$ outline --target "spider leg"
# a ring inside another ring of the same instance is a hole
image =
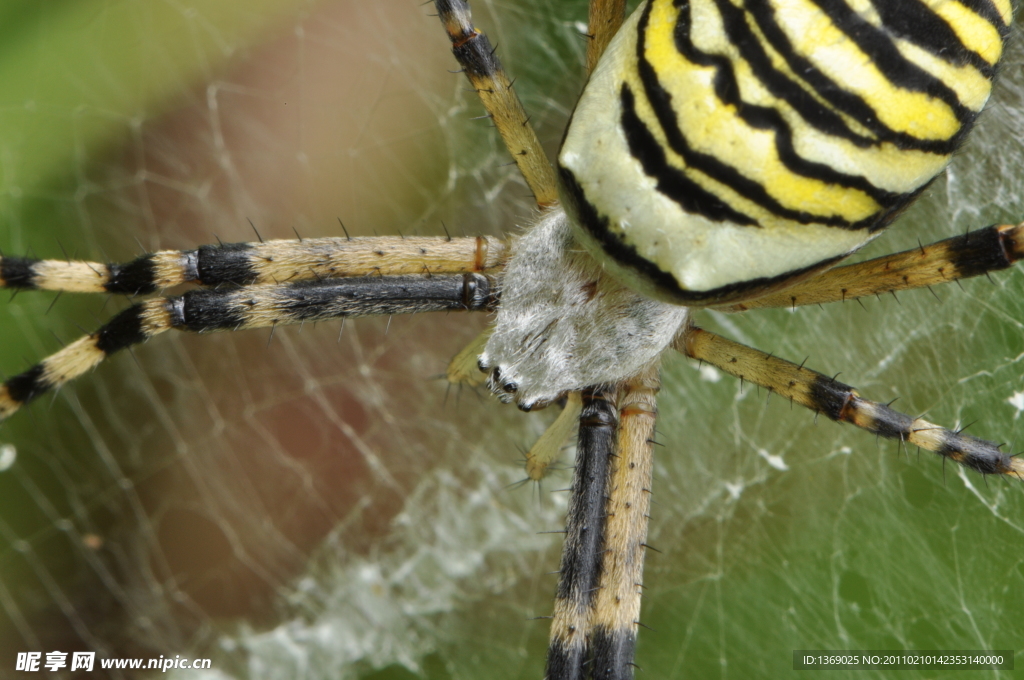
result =
[[[211,245],[188,251],[160,251],[143,255],[131,262],[106,264],[71,260],[44,260],[16,257],[0,257],[0,288],[143,295],[184,283],[196,283],[203,286],[269,284],[304,280],[377,275],[448,274],[491,271],[503,263],[508,248],[502,240],[491,237],[444,238],[434,237],[329,237],[322,238]]]
[[[481,100],[539,205],[543,208],[558,202],[554,171],[530,123],[525,111],[487,37],[473,26],[470,8],[466,0],[436,0],[435,7],[452,44],[452,51]]]
[[[567,395],[566,404],[559,415],[534,444],[526,455],[526,463],[525,468],[529,479],[533,481],[540,481],[545,475],[550,464],[557,459],[563,445],[577,426],[582,408],[581,392],[572,392]]]
[[[478,387],[486,381],[487,373],[480,369],[478,360],[491,334],[490,328],[480,334],[460,351],[449,363],[445,376],[446,380],[452,384],[465,384],[471,387]]]
[[[1004,474],[1020,477],[1024,470],[1024,460],[1002,452],[996,444],[895,411],[886,405],[861,398],[854,388],[804,367],[732,341],[691,325],[677,339],[673,347],[689,357],[703,361],[743,380],[752,382],[810,409],[824,414],[832,420],[849,423],[885,438],[893,439],[933,452],[982,474]]]
[[[656,410],[656,395],[660,385],[657,365],[612,389],[583,391],[579,440],[547,662],[546,680],[592,677],[625,679],[632,677],[649,513],[653,456],[652,447]]]
[[[618,31],[625,19],[626,13],[626,0],[590,0],[589,7],[588,25],[587,70],[588,74],[593,72],[598,62],[611,40]]]
[[[451,42],[453,54],[463,69],[470,83],[476,91],[535,198],[537,205],[543,208],[554,205],[558,198],[554,172],[524,109],[487,36],[473,26],[470,5],[464,0],[435,0],[435,7]],[[479,336],[452,361],[447,372],[449,381],[458,383],[479,384],[477,372],[466,368],[469,360],[475,365],[476,358],[490,334],[489,329]],[[623,18],[615,19],[613,10],[606,8],[599,19],[606,27],[601,33],[603,42],[599,48],[602,52],[610,37],[604,33],[610,28],[616,31]],[[620,13],[624,14],[624,0],[612,0],[612,4],[622,4]],[[595,0],[595,4],[608,5],[604,0]],[[592,40],[590,50],[596,49]]]
[[[565,680],[585,677],[585,665],[591,660],[590,636],[604,549],[607,493],[611,460],[616,448],[618,412],[615,405],[616,393],[614,387],[597,387],[583,391],[576,459],[571,487],[565,534],[549,642],[546,675],[546,680]]]
[[[656,399],[660,386],[658,366],[653,366],[643,374],[619,386],[619,422],[617,454],[612,460],[604,529],[604,552],[592,626],[591,641],[595,678],[632,678],[636,637],[639,620],[651,494],[654,431],[657,412]]]
[[[354,316],[461,310],[476,311],[492,309],[496,302],[491,280],[480,274],[456,275],[346,278],[221,289],[196,289],[177,296],[147,300],[122,311],[96,332],[78,339],[26,371],[5,381],[0,387],[0,421],[10,416],[22,405],[50,390],[55,389],[95,367],[108,356],[170,329],[200,332],[257,328]]]
[[[1016,225],[995,225],[928,245],[859,263],[837,267],[776,293],[719,309],[723,311],[736,312],[756,308],[791,307],[847,300],[950,282],[1008,268],[1024,256],[1024,223]]]

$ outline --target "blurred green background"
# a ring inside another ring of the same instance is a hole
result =
[[[454,316],[362,320],[310,328],[194,337],[162,336],[26,410],[0,427],[0,444],[14,444],[18,459],[0,474],[0,677],[12,672],[16,651],[93,650],[104,656],[207,656],[230,677],[491,678],[542,677],[549,615],[558,556],[561,525],[568,468],[536,487],[516,487],[522,454],[555,414],[524,414],[469,391],[447,393],[435,376],[487,319]],[[531,219],[528,193],[453,62],[431,8],[416,2],[79,2],[7,2],[0,6],[0,247],[6,253],[125,260],[144,250],[253,239],[250,219],[264,238],[339,234],[339,217],[353,234],[509,233]],[[1019,482],[981,477],[822,419],[675,357],[665,358],[651,540],[637,662],[648,678],[786,677],[794,649],[1014,649],[1024,634],[1024,498]],[[829,373],[906,412],[1021,448],[1019,394],[1024,391],[1024,301],[1018,272],[953,286],[846,305],[733,316],[702,314],[698,321],[733,338]],[[1016,37],[996,97],[973,140],[920,204],[863,254],[870,257],[1024,215],[1020,52]],[[581,86],[585,2],[475,2],[476,23],[492,36],[551,154]],[[0,305],[0,371],[13,375],[129,303],[121,299],[22,294]],[[953,673],[903,671],[901,677],[945,678]]]

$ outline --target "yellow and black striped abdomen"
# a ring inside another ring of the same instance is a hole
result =
[[[640,5],[608,49],[579,102],[558,158],[562,197],[587,246],[627,283],[647,294],[684,304],[707,305],[756,297],[835,263],[877,234],[944,168],[987,101],[1012,12],[1006,0],[650,0]]]

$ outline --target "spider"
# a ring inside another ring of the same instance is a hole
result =
[[[473,278],[452,282],[443,281],[439,273],[427,281],[421,276],[413,280],[398,282],[404,291],[415,293],[414,297],[423,297],[418,291],[420,287],[428,285],[442,287],[450,305],[457,307],[477,305],[481,307],[493,306],[494,302],[486,292],[486,282]],[[491,244],[484,242],[469,243],[461,241],[452,241],[453,247],[472,247],[461,254],[463,264],[472,261],[473,267],[485,270],[489,268],[485,258],[496,254],[499,262],[502,258],[500,244]],[[704,358],[716,364],[715,348],[721,346],[720,341],[716,340],[716,336],[696,331],[692,331],[685,336],[690,341],[686,347],[689,353],[699,358]],[[26,283],[25,277],[34,277],[41,271],[41,267],[34,263],[24,264],[8,258],[8,261],[14,263],[9,267],[8,283]],[[929,443],[921,440],[930,436],[936,432],[929,427],[909,427],[906,423],[902,423],[897,419],[897,429],[913,443]],[[750,380],[758,373],[757,366],[764,365],[781,367],[785,365],[775,360],[756,354],[748,354],[752,364],[739,372]],[[27,374],[8,383],[8,391],[22,389],[21,394],[33,395],[33,385],[37,383],[40,374],[37,370],[37,374]],[[492,373],[493,380],[495,387],[507,394],[526,391],[520,389],[519,385],[512,386],[507,382],[509,373],[505,374],[506,382],[502,382],[498,374]],[[630,417],[635,416],[642,420],[649,417],[652,408],[649,404],[645,407],[636,407],[632,408],[622,407],[624,416]],[[400,243],[391,242],[391,246],[398,248],[412,248],[425,249],[421,243],[411,239],[404,240]],[[730,364],[734,364],[731,359],[742,356],[737,348],[730,348],[728,352],[729,360],[722,361],[720,356],[717,364],[724,364],[721,369],[728,370]],[[121,279],[128,282],[128,288],[138,284],[138,276],[135,272],[142,265],[136,265],[135,271],[130,268],[126,269],[128,273]],[[813,378],[819,387],[830,393],[833,389],[842,391],[842,387],[832,387],[838,383],[826,381],[821,378]],[[979,466],[985,471],[995,471],[988,469],[984,465],[994,465],[990,450],[986,449],[980,458]],[[220,314],[218,323],[224,326],[236,326],[241,325],[240,318],[237,314],[224,321],[224,316]],[[90,278],[90,272],[97,267],[80,267],[74,280],[78,281]],[[899,282],[879,282],[878,278],[873,280],[880,286],[877,290],[887,291],[900,286]],[[248,305],[251,299],[250,292],[240,288],[240,291],[234,292],[239,300]],[[790,383],[791,377],[795,383],[799,377],[811,374],[792,368],[792,376],[786,379],[786,385],[792,387]],[[826,406],[820,400],[821,395],[819,391],[813,398],[803,400],[813,406],[822,407]],[[601,393],[595,393],[588,398],[588,403],[592,406],[607,401],[605,397],[598,398]],[[927,249],[923,246],[919,252],[926,257],[937,252],[941,255],[944,250],[933,248]],[[591,422],[599,424],[602,420],[606,420],[610,416],[606,413],[602,416],[590,415]],[[381,246],[374,244],[368,252],[369,257],[377,256]],[[963,250],[965,245],[970,246],[971,240],[963,240],[956,242],[957,248]],[[369,270],[362,271],[359,273],[369,273],[386,274],[387,272],[376,268]],[[797,302],[783,298],[781,302],[775,301],[777,307]],[[785,394],[785,389],[776,382],[768,384]],[[967,449],[974,446],[973,440],[966,437],[960,440],[967,442]],[[634,386],[625,389],[630,393],[645,391]],[[121,316],[121,325],[131,318],[131,313]],[[626,672],[625,668],[630,660],[624,655],[622,673]],[[274,259],[280,261],[281,257],[281,251],[271,254]],[[909,259],[916,257],[916,251],[910,251],[905,257]],[[224,252],[230,258],[231,249],[224,249],[216,252]],[[648,377],[646,387],[650,390],[652,378]],[[535,406],[533,402],[526,401],[522,406]],[[380,290],[380,284],[373,282],[374,290]],[[1009,227],[1004,230],[1012,236],[1014,231]],[[388,294],[385,298],[392,300],[396,297],[392,294]],[[792,394],[797,400],[801,401],[801,394]],[[591,44],[596,45],[600,43],[599,39],[593,39]],[[188,299],[199,299],[203,294],[198,294]],[[976,244],[979,240],[981,235],[977,235],[973,238]],[[959,434],[947,434],[948,437],[957,438]],[[327,277],[328,272],[318,272],[323,277]],[[858,412],[853,412],[849,417],[856,418]],[[547,199],[541,198],[541,203],[549,203]],[[113,338],[118,333],[107,333]],[[300,243],[297,247],[308,247],[309,243],[304,246]],[[468,35],[464,32],[460,34],[464,38]],[[942,279],[944,274],[938,276],[936,280]],[[639,440],[644,441],[649,437],[645,436]],[[711,343],[706,347],[702,344],[706,342]],[[451,20],[451,14],[444,15]],[[491,368],[486,366],[486,360],[484,360],[484,368]],[[112,328],[117,329],[119,325],[115,324]],[[544,192],[536,192],[540,197]],[[736,304],[746,305],[745,301]],[[486,245],[486,253],[482,247]],[[579,629],[587,628],[581,625]],[[455,38],[456,43],[461,39]],[[599,7],[603,3],[596,3]],[[623,425],[624,430],[629,428]],[[595,35],[600,32],[594,31]],[[780,371],[785,369],[776,368]],[[29,387],[25,386],[28,381]],[[450,246],[441,246],[445,248]]]

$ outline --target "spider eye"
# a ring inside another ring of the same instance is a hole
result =
[[[484,362],[482,358],[478,358],[477,362],[477,366],[481,373],[487,373],[489,369],[488,367]]]
[[[515,381],[509,380],[502,380],[500,367],[495,367],[491,372],[489,380],[492,390],[495,391],[495,387],[506,394],[515,394],[518,390],[518,385]]]

